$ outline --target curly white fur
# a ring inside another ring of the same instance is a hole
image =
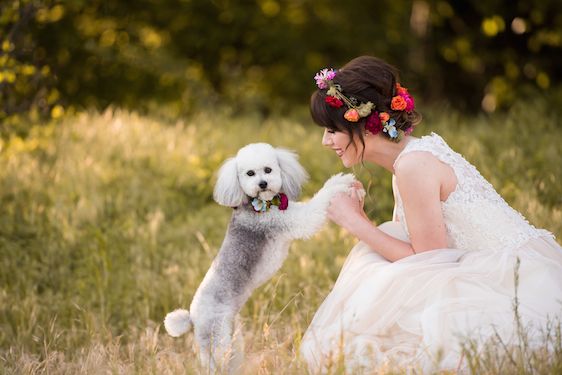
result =
[[[170,335],[174,337],[178,337],[185,333],[189,331],[191,327],[191,322],[188,310],[182,309],[177,309],[172,312],[167,314],[164,321],[164,325],[166,330]]]
[[[235,208],[222,246],[194,296],[189,311],[180,309],[168,314],[163,322],[169,334],[176,337],[188,331],[193,324],[201,363],[212,370],[221,369],[232,371],[236,369],[233,358],[238,355],[235,344],[241,344],[241,338],[235,339],[235,318],[253,291],[273,276],[282,265],[288,253],[290,242],[294,239],[309,237],[319,230],[326,218],[326,211],[332,197],[338,192],[349,192],[356,178],[350,174],[332,176],[309,202],[304,203],[294,202],[308,176],[293,152],[262,143],[248,145],[239,150],[236,156],[227,160],[220,169],[213,197],[219,204]],[[248,202],[254,198],[270,200],[279,193],[285,193],[289,199],[289,207],[284,211],[273,205],[267,212],[256,213]]]

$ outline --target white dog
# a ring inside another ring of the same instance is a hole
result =
[[[176,337],[188,331],[193,324],[200,360],[204,366],[213,370],[220,369],[233,370],[232,356],[242,354],[233,352],[234,319],[255,289],[271,278],[282,265],[287,255],[291,240],[309,237],[319,230],[325,219],[330,200],[337,192],[349,192],[356,178],[350,174],[339,174],[330,178],[311,200],[305,203],[292,202],[300,193],[301,185],[309,177],[292,152],[263,143],[249,144],[238,151],[237,156],[227,160],[220,169],[213,197],[219,204],[235,208],[222,246],[194,296],[189,311],[180,309],[169,313],[163,322],[169,335]]]

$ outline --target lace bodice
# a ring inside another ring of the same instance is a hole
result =
[[[442,204],[442,211],[447,231],[448,241],[450,247],[468,250],[485,250],[516,249],[530,239],[546,235],[553,236],[549,232],[537,229],[533,226],[518,212],[508,205],[492,186],[478,171],[474,166],[465,160],[462,156],[451,149],[439,135],[433,134],[410,141],[396,159],[395,164],[405,155],[410,152],[417,151],[429,152],[443,162],[452,168],[457,178],[457,187]],[[408,234],[409,234],[401,197],[398,189],[396,189],[396,215]]]

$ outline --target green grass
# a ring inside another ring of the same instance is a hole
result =
[[[175,340],[165,334],[160,323],[168,311],[188,304],[220,245],[231,211],[212,202],[213,175],[223,161],[245,143],[264,141],[296,150],[312,178],[304,188],[303,199],[309,198],[330,175],[343,170],[336,156],[321,147],[321,131],[304,116],[263,120],[253,116],[235,117],[228,113],[202,113],[185,122],[174,123],[111,109],[103,114],[83,113],[56,124],[44,124],[34,128],[27,139],[11,138],[0,143],[0,373],[197,373],[198,367],[191,346],[191,334]],[[430,111],[414,135],[438,132],[458,151],[464,154],[515,208],[537,226],[547,228],[559,238],[562,233],[562,156],[560,150],[562,135],[558,117],[539,102],[532,106],[518,106],[502,116],[466,118],[442,108]],[[247,354],[246,373],[304,373],[305,367],[298,354],[298,343],[319,304],[327,294],[355,240],[335,225],[330,225],[309,241],[296,241],[282,270],[269,282],[255,292],[242,311]],[[374,166],[354,170],[368,188],[366,207],[374,222],[390,220],[392,206],[389,174]],[[498,373],[483,355],[478,365],[483,372]],[[560,352],[551,366],[541,367],[551,369],[562,361]]]

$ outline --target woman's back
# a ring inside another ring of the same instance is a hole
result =
[[[453,169],[457,179],[457,187],[442,204],[442,210],[447,232],[449,246],[455,248],[466,250],[500,250],[515,249],[531,239],[550,234],[546,231],[537,229],[533,226],[518,212],[509,206],[493,187],[478,171],[474,166],[467,161],[458,153],[452,150],[439,135],[432,133],[431,135],[411,140],[406,146],[396,160],[395,165],[409,153],[419,151],[430,153]],[[408,233],[407,223],[399,190],[396,191],[397,209],[396,214],[404,229]]]

